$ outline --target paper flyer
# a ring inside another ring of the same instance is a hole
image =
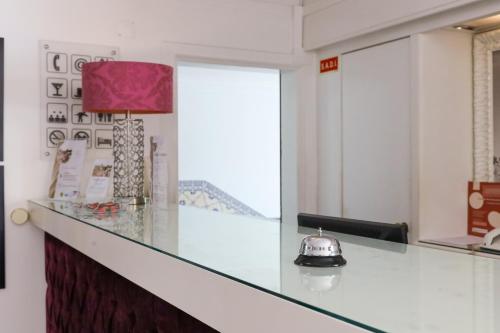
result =
[[[80,193],[81,174],[83,169],[87,147],[87,140],[66,140],[58,147],[53,169],[57,171],[55,190],[51,193],[53,198],[59,200],[66,200],[71,201],[77,199]]]
[[[166,141],[164,137],[158,136],[154,136],[150,137],[151,149],[150,157],[152,161],[151,164],[151,198],[154,205],[161,207],[166,208],[168,204],[168,165]]]
[[[113,167],[113,160],[107,159],[96,159],[93,164],[91,174],[89,178],[86,194],[86,198],[88,202],[100,202],[104,200],[108,197],[108,193],[109,187],[111,183],[111,178]]]
[[[500,182],[468,182],[468,226],[467,230],[469,235],[482,237],[490,231],[496,228],[500,228]]]

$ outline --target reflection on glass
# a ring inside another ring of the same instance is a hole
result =
[[[306,267],[303,266],[299,267],[301,278],[302,284],[309,290],[313,292],[320,293],[327,292],[336,288],[340,282],[342,268],[336,267],[316,268],[318,267]]]

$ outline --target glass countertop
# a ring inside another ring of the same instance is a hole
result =
[[[167,209],[154,208],[148,205],[135,209],[131,208],[111,216],[99,217],[79,204],[44,200],[35,200],[31,202],[95,227],[169,255],[295,303],[373,332],[474,332],[489,333],[500,332],[500,260],[389,242],[342,234],[334,234],[339,240],[347,265],[341,268],[307,268],[296,266],[293,262],[297,255],[301,240],[307,235],[317,233],[314,229],[298,228],[295,221],[280,221],[225,214],[187,206],[172,206]]]

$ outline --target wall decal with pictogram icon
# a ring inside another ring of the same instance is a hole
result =
[[[112,149],[112,136],[110,136],[114,119],[113,115],[94,115],[85,113],[82,108],[82,98],[83,94],[81,76],[82,68],[85,63],[96,61],[111,61],[119,59],[119,47],[49,41],[40,41],[39,53],[41,66],[40,80],[41,86],[41,124],[42,128],[41,155],[42,159],[53,159],[58,145],[66,139],[76,139],[87,140],[87,149]]]
[[[72,129],[72,139],[81,140],[86,140],[87,144],[87,148],[92,148],[92,130],[90,129]]]

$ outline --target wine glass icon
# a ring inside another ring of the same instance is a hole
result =
[[[63,85],[63,83],[51,82],[53,83],[51,83],[54,88],[56,91],[53,95],[53,96],[62,97],[62,93],[61,95],[60,90]]]

